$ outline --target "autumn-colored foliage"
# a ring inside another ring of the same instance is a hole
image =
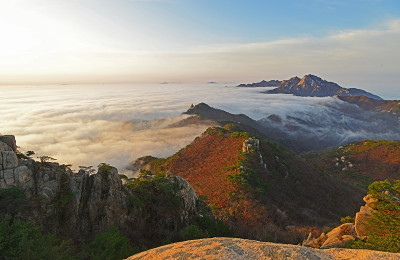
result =
[[[359,209],[363,194],[353,190],[347,185],[322,175],[300,157],[293,153],[273,143],[258,137],[260,141],[259,149],[252,149],[248,152],[242,152],[243,142],[251,136],[247,133],[241,132],[235,126],[230,125],[224,128],[211,128],[175,155],[165,159],[154,159],[149,163],[151,171],[156,174],[160,172],[171,172],[186,179],[196,191],[199,198],[205,201],[211,208],[216,217],[230,225],[234,236],[275,242],[300,243],[310,231],[321,232],[323,225],[337,221],[342,215],[353,215]]]
[[[400,179],[400,142],[393,140],[367,140],[363,141],[358,141],[350,143],[341,147],[325,151],[310,153],[305,157],[310,160],[320,169],[336,177],[363,188],[366,190],[368,186],[374,181],[382,181],[386,179],[393,180]]]

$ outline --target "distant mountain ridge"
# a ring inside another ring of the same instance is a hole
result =
[[[400,139],[400,134],[398,130],[400,125],[399,115],[393,114],[396,112],[394,104],[398,104],[398,102],[390,101],[393,106],[393,110],[384,113],[381,106],[375,109],[376,106],[381,105],[389,101],[371,99],[364,96],[359,98],[370,100],[374,103],[371,109],[366,109],[361,106],[354,106],[358,103],[348,101],[343,99],[355,98],[359,97],[339,97],[343,102],[338,100],[331,105],[324,108],[324,112],[314,111],[304,111],[301,113],[285,115],[272,114],[258,120],[255,120],[243,114],[234,114],[218,109],[211,107],[204,103],[193,106],[183,114],[193,115],[178,124],[187,124],[205,122],[210,125],[217,125],[222,126],[230,122],[234,122],[247,132],[264,137],[279,144],[293,151],[300,153],[342,145],[354,141],[358,141],[368,139],[374,140],[395,139]]]
[[[275,142],[296,152],[300,152],[309,151],[309,148],[304,148],[307,144],[289,138],[289,135],[277,128],[272,128],[268,126],[264,126],[262,123],[255,120],[251,118],[244,114],[232,114],[220,109],[213,108],[208,105],[204,103],[200,103],[190,107],[187,111],[182,114],[190,115],[198,117],[191,117],[180,123],[186,123],[197,122],[198,120],[205,121],[209,121],[210,126],[213,120],[216,125],[222,126],[228,123],[232,122],[240,126],[244,130],[251,133],[256,135],[260,135],[269,139]]]
[[[358,105],[361,108],[365,110],[374,111],[385,111],[391,113],[400,117],[400,100],[378,100],[374,99],[364,96],[342,96],[337,98],[341,99],[343,101],[354,104]]]
[[[298,96],[313,96],[317,97],[336,96],[365,96],[377,100],[384,100],[378,96],[368,92],[361,89],[353,88],[344,88],[337,84],[333,82],[329,82],[317,76],[311,74],[307,74],[302,78],[297,77],[293,77],[288,80],[279,81],[275,80],[269,81],[262,81],[258,83],[248,84],[241,84],[237,87],[272,87],[276,86],[277,88],[264,93],[271,94],[292,94]]]
[[[278,86],[280,85],[282,81],[276,80],[272,80],[268,81],[262,80],[261,82],[246,84],[241,84],[236,87],[273,87]]]

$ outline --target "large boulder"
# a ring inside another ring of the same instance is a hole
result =
[[[13,151],[11,147],[5,143],[0,141],[0,152],[5,151]]]
[[[363,199],[366,203],[366,205],[365,206],[370,208],[374,210],[378,209],[376,208],[376,204],[377,204],[379,200],[375,198],[370,194],[366,195]]]
[[[312,237],[312,232],[310,232],[308,238],[304,241],[303,241],[302,245],[308,247],[316,248],[320,248],[323,243],[326,239],[326,234],[324,232],[317,238]]]
[[[0,142],[2,142],[8,145],[14,152],[18,150],[17,149],[16,140],[14,135],[0,135]]]
[[[198,200],[196,193],[192,186],[186,180],[179,176],[172,176],[174,177],[170,177],[170,181],[173,182],[177,183],[178,187],[178,190],[177,194],[181,199],[183,207],[183,210],[182,221],[188,223],[189,219],[189,216],[191,213],[196,211]]]
[[[371,194],[366,195],[363,199],[366,203],[366,205],[365,206],[361,206],[360,210],[357,214],[356,212],[355,223],[355,230],[357,234],[357,236],[361,239],[365,239],[367,236],[369,231],[368,228],[369,225],[368,220],[376,211],[376,204],[378,203],[378,199],[374,198]]]
[[[340,226],[327,233],[326,235],[322,234],[317,238],[313,238],[310,233],[307,239],[303,241],[302,245],[305,246],[324,249],[331,248],[336,248],[345,247],[348,242],[355,240],[360,239],[364,240],[368,235],[369,231],[368,227],[369,227],[368,219],[376,212],[376,204],[378,203],[378,199],[373,198],[373,196],[369,194],[362,199],[366,202],[366,205],[360,207],[360,211],[356,215],[354,224],[350,223],[347,223]]]
[[[355,230],[357,234],[357,236],[361,239],[365,239],[368,234],[368,219],[373,216],[374,212],[376,212],[377,211],[367,206],[361,206],[360,210],[357,214],[356,212],[355,223]]]
[[[368,260],[372,259],[377,260],[391,260],[400,259],[400,254],[367,250],[343,249],[333,249],[321,250],[293,245],[278,244],[235,238],[209,238],[203,239],[179,242],[148,250],[127,258],[127,260],[146,260],[181,259],[220,259],[224,260],[239,259],[277,259],[304,260],[347,259]]]
[[[252,148],[254,150],[258,150],[259,148],[259,139],[251,138],[249,138],[243,142],[242,152],[247,152],[247,153],[251,152]]]
[[[307,239],[301,244],[304,246],[324,249],[345,247],[347,244],[349,242],[357,239],[356,236],[355,228],[353,223],[345,223],[327,233],[327,234],[323,233],[317,238],[312,238],[312,234],[310,233]]]
[[[353,223],[346,223],[336,228],[331,231],[326,235],[326,239],[323,243],[320,248],[322,249],[333,248],[341,247],[345,247],[347,243],[353,240],[356,240],[355,228]]]
[[[18,165],[18,159],[14,151],[2,151],[0,154],[0,170],[12,169],[17,167]]]
[[[12,169],[8,169],[1,172],[3,173],[1,174],[6,184],[6,185],[10,186],[14,186],[15,185],[14,170]]]

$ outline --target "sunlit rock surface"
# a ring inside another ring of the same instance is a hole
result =
[[[222,259],[226,260],[241,259],[292,259],[296,260],[347,259],[367,260],[374,259],[374,260],[381,259],[389,260],[400,259],[400,254],[391,253],[368,250],[340,249],[328,249],[324,250],[292,245],[279,244],[234,238],[209,238],[205,239],[187,241],[171,244],[146,251],[127,258],[129,260],[151,260],[174,259]]]

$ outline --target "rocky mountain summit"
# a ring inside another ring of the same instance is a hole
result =
[[[301,79],[297,77],[282,81],[280,85],[275,89],[265,92],[271,94],[276,94],[280,93],[285,94],[292,94],[298,96],[314,96],[318,97],[333,96],[359,96],[363,95],[373,99],[381,100],[382,98],[360,89],[352,88],[344,88],[333,82],[329,82],[318,77],[314,75],[308,74]]]
[[[126,260],[151,260],[176,259],[189,259],[228,260],[235,259],[239,260],[252,259],[272,259],[303,260],[332,260],[336,259],[379,260],[391,260],[400,259],[400,254],[391,253],[368,250],[340,249],[339,248],[322,250],[293,245],[277,244],[244,239],[232,238],[210,238],[180,242],[156,248],[131,256]]]
[[[296,76],[288,80],[278,81],[274,80],[270,81],[262,81],[258,83],[248,84],[241,84],[237,87],[278,87],[268,91],[265,93],[272,94],[292,94],[298,96],[313,96],[317,97],[336,96],[365,96],[377,100],[383,100],[379,96],[375,95],[363,90],[355,88],[344,88],[333,82],[329,82],[320,78],[320,77],[310,74],[309,74],[300,79],[300,78]]]
[[[136,190],[134,183],[130,187],[123,184],[116,168],[103,163],[99,165],[97,173],[89,166],[77,172],[73,172],[68,165],[61,165],[51,161],[50,157],[42,156],[40,162],[31,159],[18,152],[14,136],[0,136],[0,210],[0,218],[3,219],[6,215],[14,219],[25,221],[30,221],[43,226],[44,230],[54,233],[63,238],[72,238],[75,243],[90,241],[95,235],[108,229],[112,226],[118,227],[132,241],[138,245],[150,247],[159,244],[166,239],[173,239],[179,235],[179,231],[190,224],[198,217],[202,208],[194,190],[187,181],[180,177],[170,174],[164,177],[156,176],[148,176],[143,180],[136,181],[144,187]],[[153,200],[147,203],[146,198]]]

